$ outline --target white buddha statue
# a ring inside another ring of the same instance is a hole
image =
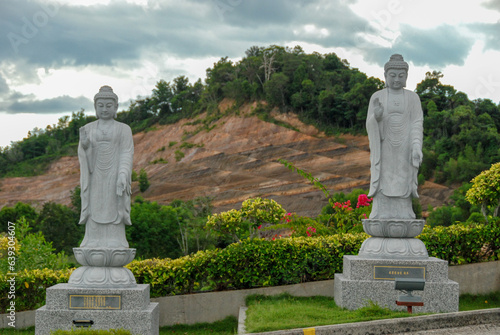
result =
[[[128,244],[125,234],[125,225],[131,225],[130,212],[131,177],[134,147],[131,129],[128,125],[115,121],[118,105],[118,98],[110,86],[102,86],[94,98],[94,104],[98,120],[90,123],[80,128],[80,140],[78,150],[81,174],[81,194],[82,204],[80,224],[86,224],[85,236],[80,246],[82,248],[128,248]]]
[[[418,169],[422,160],[423,116],[420,99],[416,93],[405,89],[409,66],[403,59],[402,55],[394,54],[384,66],[385,74],[386,88],[374,93],[370,100],[366,124],[370,144],[371,176],[369,197],[374,197],[370,219],[416,219],[412,207],[412,197],[418,197],[417,189],[418,183]]]

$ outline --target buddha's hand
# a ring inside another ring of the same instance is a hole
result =
[[[80,141],[80,142],[83,148],[86,149],[88,148],[90,142],[87,131],[85,127],[81,127],[80,129],[79,127]]]
[[[125,191],[127,184],[127,182],[125,174],[121,173],[118,176],[116,192],[118,196],[122,196],[124,191]]]
[[[379,122],[383,120],[382,119],[384,108],[380,101],[379,102],[379,98],[375,98],[373,102],[374,112],[375,119]]]
[[[422,161],[423,156],[420,147],[415,145],[412,150],[412,165],[417,168],[419,167]]]

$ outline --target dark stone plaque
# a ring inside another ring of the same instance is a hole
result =
[[[414,278],[425,279],[426,267],[424,266],[397,266],[377,265],[373,265],[373,275],[375,280],[395,280],[395,278]]]
[[[69,309],[82,309],[89,310],[112,309],[121,309],[121,295],[69,295]]]

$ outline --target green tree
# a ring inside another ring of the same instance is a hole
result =
[[[136,248],[137,252],[137,257],[142,258],[155,258],[153,257],[163,258],[167,257],[171,258],[175,258],[182,255],[176,239],[179,235],[179,231],[176,210],[170,206],[163,206],[159,205],[155,202],[150,202],[141,200],[132,204],[131,211],[131,216],[132,226],[127,227],[126,234],[131,248]]]
[[[271,105],[279,107],[281,111],[286,111],[286,107],[288,103],[288,91],[287,86],[289,79],[285,74],[281,73],[274,73],[269,80],[265,82],[264,86],[264,90],[267,100]]]
[[[149,188],[150,184],[146,171],[143,169],[141,169],[139,175],[139,188],[141,192],[144,192]]]
[[[35,208],[28,204],[19,202],[13,207],[4,206],[0,211],[0,221],[2,225],[1,231],[7,232],[7,223],[10,222],[14,223],[24,217],[32,226],[38,217],[38,213],[36,212]]]
[[[81,189],[80,185],[77,185],[74,189],[70,191],[70,193],[71,205],[73,209],[77,216],[79,216],[81,212]]]
[[[498,212],[500,207],[500,163],[496,163],[491,166],[491,168],[482,172],[472,180],[472,187],[466,192],[466,199],[473,205],[477,205],[481,207],[481,211],[486,220],[488,220],[488,208],[494,217],[498,216]]]
[[[37,219],[36,225],[37,231],[41,231],[46,239],[52,243],[52,245],[56,252],[64,251],[67,254],[72,254],[73,247],[78,247],[79,243],[83,237],[83,227],[78,225],[79,212],[77,213],[66,206],[52,202],[47,202],[44,205]]]
[[[41,231],[34,233],[25,217],[23,217],[15,222],[16,232],[15,237],[19,248],[16,254],[15,270],[19,272],[25,269],[31,270],[48,268],[51,269],[60,269],[67,268],[70,266],[64,253],[54,253],[55,249],[52,247],[52,243],[47,241]],[[0,272],[7,272],[8,266],[7,258],[0,258]]]
[[[210,230],[204,229],[208,216],[212,214],[213,207],[211,198],[207,197],[199,197],[189,201],[175,200],[170,204],[177,212],[177,221],[180,234],[176,239],[183,254],[186,255],[192,252],[203,250],[213,247],[216,243],[216,237]]]

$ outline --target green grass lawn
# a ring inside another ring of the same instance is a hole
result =
[[[323,297],[294,297],[287,294],[283,294],[275,296],[251,296],[247,298],[247,318],[245,324],[247,333],[261,332],[297,328],[304,328],[316,326],[366,321],[378,319],[401,317],[406,317],[409,315],[405,312],[396,312],[374,305],[367,306],[355,311],[348,311],[336,305],[333,298]]]
[[[336,306],[332,298],[320,297],[294,297],[284,294],[276,296],[251,296],[247,298],[247,317],[246,324],[247,332],[258,332],[296,328],[302,328],[343,323],[355,322],[409,316],[406,312],[396,312],[373,305],[354,311],[345,310]],[[223,320],[213,323],[203,323],[192,325],[177,325],[160,328],[160,335],[212,335],[216,334],[227,335],[235,334],[237,330],[237,318],[229,317]],[[459,310],[464,311],[491,308],[500,308],[500,292],[486,295],[461,295],[459,305]],[[35,335],[34,326],[24,330],[6,329],[0,329],[0,335]]]
[[[248,333],[300,328],[355,322],[368,321],[378,319],[405,317],[411,316],[406,312],[396,312],[376,305],[372,305],[353,311],[340,308],[334,302],[334,298],[320,297],[294,297],[287,294],[283,294],[275,296],[267,296],[257,295],[247,297],[247,309],[246,329]],[[464,311],[500,307],[500,292],[492,294],[475,296],[469,295],[461,296],[459,302],[459,310]]]

